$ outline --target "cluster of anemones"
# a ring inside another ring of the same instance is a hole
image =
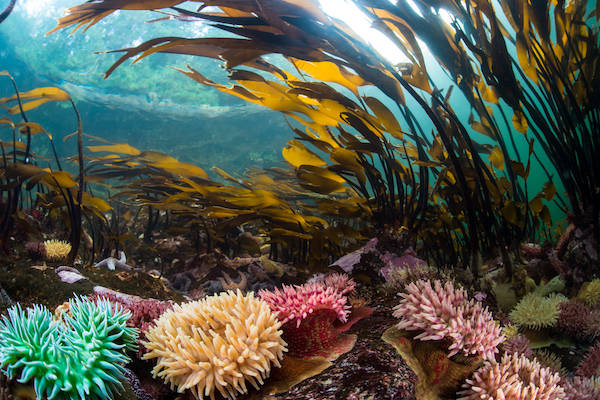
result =
[[[146,341],[142,341],[147,351],[143,359],[156,359],[157,363],[152,372],[154,376],[163,378],[167,384],[180,393],[188,389],[197,398],[212,397],[218,392],[224,397],[232,399],[238,394],[248,392],[247,382],[257,389],[269,375],[272,366],[279,367],[284,352],[291,346],[293,355],[312,355],[315,349],[306,345],[319,347],[340,335],[335,329],[322,329],[323,324],[331,327],[332,320],[346,321],[350,310],[344,294],[354,291],[355,281],[342,274],[330,274],[321,281],[299,286],[287,286],[271,291],[261,290],[257,299],[252,292],[244,295],[239,291],[235,292],[230,291],[174,307],[165,311],[146,332]],[[291,335],[289,343],[285,337],[292,327],[300,336]],[[305,336],[316,333],[316,340],[307,340]],[[302,349],[294,353],[293,349]]]
[[[54,320],[50,311],[43,306],[35,305],[24,312],[19,303],[8,310],[8,316],[0,318],[0,368],[7,377],[22,383],[31,383],[38,399],[111,399],[121,388],[125,370],[123,365],[131,360],[125,353],[129,350],[135,350],[137,346],[137,330],[126,326],[126,322],[130,314],[119,306],[115,306],[105,299],[92,300],[76,297],[68,302],[68,311],[61,314],[59,320]]]

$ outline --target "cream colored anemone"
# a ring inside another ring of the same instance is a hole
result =
[[[529,293],[523,297],[511,312],[510,315],[511,320],[518,326],[533,329],[540,329],[554,326],[557,322],[559,314],[559,304],[567,300],[566,296],[554,294],[546,297],[539,296],[534,293]]]
[[[67,258],[71,250],[71,244],[65,241],[55,240],[45,240],[44,245],[46,259],[50,261],[59,261],[63,260]]]
[[[175,306],[163,314],[146,334],[147,342],[142,342],[149,352],[142,357],[146,359],[157,359],[157,364],[152,371],[154,377],[160,377],[174,389],[181,393],[188,388],[197,399],[202,399],[207,396],[214,400],[215,389],[224,397],[232,399],[239,393],[247,393],[246,381],[257,389],[270,374],[271,365],[279,366],[287,345],[281,337],[280,324],[266,302],[254,297],[252,292],[244,295],[239,291],[230,291],[195,301]]]

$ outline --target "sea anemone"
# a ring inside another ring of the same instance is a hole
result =
[[[346,274],[338,273],[332,273],[325,276],[323,281],[326,287],[332,287],[336,290],[343,295],[352,294],[355,290],[356,282]]]
[[[332,273],[328,274],[320,273],[316,273],[305,283],[309,284],[318,283],[323,284],[327,287],[331,287],[338,291],[340,294],[345,295],[355,292],[356,282],[345,273]]]
[[[449,339],[452,343],[449,348],[449,357],[460,352],[469,355],[477,354],[486,359],[491,359],[498,350],[496,346],[504,340],[499,323],[493,319],[492,314],[478,302],[474,300],[468,300],[466,292],[463,288],[456,289],[449,280],[443,287],[439,280],[433,281],[433,286],[430,280],[420,280],[410,284],[406,287],[407,293],[401,293],[402,300],[394,309],[394,316],[402,319],[396,326],[399,330],[423,331],[414,338],[425,341]]]
[[[503,344],[503,349],[506,353],[511,354],[522,354],[529,359],[533,354],[531,343],[527,337],[520,334],[506,340]]]
[[[98,286],[94,288],[95,293],[89,297],[93,298],[105,298],[113,303],[118,304],[131,313],[131,317],[127,321],[127,327],[138,328],[140,340],[145,339],[145,334],[158,318],[167,310],[173,308],[173,303],[166,301],[162,301],[150,298],[146,299],[137,296],[116,292],[109,289]],[[144,346],[140,346],[137,356],[141,356],[145,350]]]
[[[125,354],[125,350],[134,350],[137,339],[136,329],[126,328],[125,324],[129,314],[116,307],[112,307],[108,301],[102,300],[94,302],[84,298],[75,298],[70,301],[69,306],[70,315],[63,315],[62,322],[53,320],[52,315],[45,307],[36,305],[24,312],[19,304],[8,310],[8,317],[4,317],[0,322],[0,366],[5,374],[11,379],[17,378],[19,382],[26,383],[33,379],[33,385],[37,398],[57,399],[103,399],[112,398],[113,391],[122,386],[124,368],[121,364],[131,361]]]
[[[67,258],[71,250],[71,244],[65,241],[57,240],[46,240],[44,243],[45,252],[45,256],[48,261],[59,261],[63,260]]]
[[[349,312],[349,308],[346,297],[332,287],[326,287],[320,281],[292,287],[284,284],[282,289],[276,289],[272,291],[263,290],[259,291],[259,296],[268,303],[272,311],[276,313],[278,319],[282,322],[283,338],[288,344],[288,355],[304,358],[326,353],[335,346],[337,341],[340,337],[340,331],[333,325],[336,320],[346,323]]]
[[[35,241],[30,241],[25,243],[25,248],[29,256],[34,260],[41,260],[46,258],[46,255],[45,246],[43,242]]]
[[[538,285],[534,291],[535,294],[542,297],[546,296],[552,293],[559,292],[563,291],[565,287],[565,282],[559,275],[556,276],[546,283],[542,282]]]
[[[596,378],[589,378],[575,377],[571,379],[562,380],[561,384],[565,390],[566,397],[563,400],[596,400],[600,399],[600,377]]]
[[[284,324],[293,320],[298,328],[301,322],[310,314],[320,309],[329,309],[334,311],[340,321],[346,322],[349,312],[346,297],[341,295],[335,288],[327,287],[321,283],[316,282],[297,286],[288,286],[284,284],[281,290],[277,288],[272,291],[260,290],[258,294],[260,298],[268,303],[271,308],[276,314],[278,319]]]
[[[167,310],[146,333],[147,341],[143,342],[148,351],[142,359],[157,359],[157,364],[152,371],[153,376],[162,378],[181,394],[188,388],[197,399],[203,399],[205,395],[214,399],[216,389],[223,397],[234,399],[237,393],[247,393],[246,380],[257,389],[270,374],[271,365],[279,366],[287,345],[281,337],[280,323],[270,309],[267,303],[255,297],[252,292],[244,295],[238,290],[225,292],[196,301],[174,306],[172,310]]]
[[[596,305],[600,300],[600,279],[595,279],[591,281],[584,283],[581,288],[577,296],[578,298],[583,300],[587,304],[592,307]]]
[[[559,310],[560,312],[556,326],[558,330],[565,333],[569,336],[583,341],[587,336],[586,329],[588,326],[590,311],[589,307],[583,302],[574,300],[570,300],[559,304]]]
[[[127,327],[127,322],[131,315],[129,311],[117,304],[112,304],[107,298],[99,298],[94,301],[86,298],[75,297],[69,301],[69,314],[63,317],[64,324],[70,328],[66,333],[66,338],[76,347],[76,343],[81,343],[82,347],[88,341],[90,332],[94,333],[95,345],[102,345],[107,348],[133,350],[137,350],[138,329]],[[97,351],[103,351],[101,348]]]
[[[545,349],[535,349],[533,352],[533,358],[535,358],[542,367],[547,368],[554,372],[562,374],[566,374],[568,372],[562,367],[562,362],[560,358],[557,354]]]
[[[587,377],[600,377],[600,341],[590,348],[587,354],[577,368],[576,375]]]
[[[600,337],[600,308],[595,310],[591,311],[587,319],[587,325],[585,328],[584,332],[587,338],[592,341]]]
[[[540,366],[536,360],[529,360],[523,355],[505,354],[499,363],[495,361],[489,362],[475,372],[471,379],[467,379],[463,386],[465,390],[458,393],[458,400],[500,399],[505,400],[561,400],[565,397],[564,390],[560,385],[560,375]]]
[[[557,322],[560,313],[558,305],[567,300],[565,296],[553,294],[547,297],[543,297],[532,293],[529,293],[523,297],[511,312],[510,317],[513,322],[519,326],[534,329],[538,329],[555,326]]]

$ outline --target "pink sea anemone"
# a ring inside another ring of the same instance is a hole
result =
[[[275,312],[278,319],[282,322],[283,338],[288,345],[288,355],[304,358],[326,353],[332,348],[337,346],[339,342],[341,331],[338,326],[334,325],[335,321],[346,322],[349,314],[349,308],[346,297],[332,287],[326,287],[323,283],[315,282],[297,286],[291,286],[283,285],[283,288],[272,291],[263,290],[259,291],[259,297],[270,305],[271,310]]]
[[[444,285],[438,280],[431,281],[427,280],[420,280],[409,284],[406,288],[407,293],[401,293],[402,300],[394,309],[394,316],[402,320],[397,324],[397,329],[412,331],[422,331],[415,338],[423,341],[440,340],[446,339],[451,341],[449,357],[461,352],[466,355],[479,355],[486,359],[492,359],[494,354],[498,352],[497,346],[504,340],[499,323],[494,320],[491,313],[478,302],[468,299],[465,289],[456,289],[450,281]]]
[[[355,290],[356,286],[356,282],[345,273],[331,273],[326,275],[324,274],[317,274],[307,281],[307,283],[323,283],[327,287],[331,287],[333,288],[343,295],[352,294]]]
[[[277,288],[273,291],[260,290],[258,294],[260,298],[268,303],[273,311],[277,313],[277,318],[284,324],[293,320],[298,328],[301,322],[311,314],[318,310],[332,310],[340,321],[346,322],[350,308],[346,304],[348,299],[332,287],[327,287],[321,283],[317,282],[308,284],[291,286],[283,285],[282,289]]]
[[[465,390],[458,393],[458,400],[476,400],[487,399],[510,400],[563,400],[565,393],[563,388],[560,384],[561,378],[559,374],[541,366],[536,360],[529,360],[524,355],[510,354],[505,354],[500,362],[493,361],[487,363],[473,374],[472,378],[467,380],[463,386]]]
[[[526,357],[529,358],[533,355],[533,351],[531,347],[531,343],[528,338],[523,335],[519,334],[506,340],[503,345],[504,351],[509,354],[522,354]]]

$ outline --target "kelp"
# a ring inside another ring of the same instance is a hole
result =
[[[508,120],[500,107],[501,99],[513,110],[512,123],[515,131],[525,134],[530,133],[553,165],[569,199],[569,211],[575,224],[583,228],[593,225],[598,233],[599,205],[600,195],[599,160],[593,155],[600,151],[599,86],[599,3],[586,1],[531,2],[523,0],[512,0],[496,4],[487,0],[478,0],[473,2],[451,1],[417,1],[418,13],[405,7],[401,1],[396,4],[383,1],[360,0],[355,2],[368,15],[377,20],[376,27],[388,32],[390,38],[400,40],[406,36],[394,27],[407,23],[422,38],[467,97],[480,116],[487,117],[482,122],[489,132],[494,134],[501,146],[508,146],[497,133],[500,128],[486,109],[491,104],[507,125],[504,130],[510,140],[515,141]],[[449,11],[454,19],[449,25],[436,14],[441,9]],[[524,175],[521,165],[514,168],[507,164],[508,173]],[[531,207],[539,208],[539,196],[536,201]],[[457,58],[465,61],[457,65]],[[529,164],[524,173],[529,172]]]
[[[0,14],[0,23],[2,23],[10,14],[13,10],[16,3],[16,0],[10,0],[8,5],[6,7]]]
[[[158,52],[201,56],[224,60],[233,86],[212,82],[190,66],[179,71],[200,83],[281,112],[291,119],[296,136],[283,151],[284,158],[295,168],[298,181],[303,188],[319,195],[312,202],[323,215],[343,214],[344,218],[366,219],[384,227],[407,228],[412,234],[413,243],[426,242],[430,254],[446,262],[471,264],[476,274],[482,256],[501,254],[510,274],[511,259],[508,254],[524,239],[534,237],[541,221],[548,226],[552,222],[545,202],[552,200],[556,191],[548,184],[548,190],[529,198],[527,184],[533,153],[533,141],[525,137],[529,150],[526,161],[518,153],[513,130],[526,134],[531,124],[512,93],[515,86],[506,70],[507,66],[482,53],[463,38],[436,13],[440,5],[418,0],[419,13],[405,2],[357,1],[378,28],[396,44],[411,61],[406,65],[392,65],[373,50],[350,27],[325,15],[316,1],[284,1],[280,0],[240,1],[204,0],[196,11],[177,6],[178,2],[142,0],[131,4],[124,1],[94,1],[70,8],[53,31],[71,26],[88,28],[117,9],[153,9],[171,7],[173,14],[188,20],[206,20],[219,29],[235,34],[235,38],[197,38],[165,37],[153,39],[131,48],[116,50],[125,54],[107,71],[107,77],[128,58],[137,60]],[[473,112],[466,126],[449,103],[451,91],[437,88],[429,78],[424,57],[416,38],[424,40],[470,102]],[[491,31],[490,49],[503,53],[503,44],[497,39],[506,31],[487,8],[488,27],[480,20],[464,27],[463,36],[472,37]],[[513,127],[500,108],[495,114],[487,103],[499,105],[499,97],[514,108]],[[261,56],[274,53],[284,56],[295,72],[269,62]],[[447,10],[472,12],[470,6],[447,1]],[[369,86],[377,88],[386,100],[360,94]],[[243,201],[237,204],[229,202],[224,206],[251,207],[256,205]],[[429,119],[424,122],[414,115],[417,107]],[[512,86],[490,79],[501,75]],[[482,144],[475,139],[477,134],[483,135],[489,144]],[[508,128],[510,144],[500,132]],[[210,196],[195,200],[202,202],[216,200]],[[183,193],[191,189],[181,185]]]
[[[316,199],[313,193],[305,190],[291,179],[287,171],[275,169],[268,173],[256,170],[250,171],[243,177],[234,177],[221,170],[214,170],[226,183],[212,179],[201,168],[155,151],[140,151],[127,144],[114,144],[87,147],[92,152],[109,154],[89,157],[86,172],[87,179],[92,182],[103,182],[112,189],[113,197],[135,208],[148,210],[148,226],[153,223],[152,209],[172,215],[171,226],[176,225],[189,232],[202,231],[211,245],[225,245],[224,239],[240,226],[250,225],[259,232],[264,231],[270,241],[273,258],[315,267],[329,261],[359,239],[364,239],[357,230],[345,225],[341,218],[327,220],[310,211]],[[150,226],[144,236],[149,237]]]
[[[7,71],[1,71],[0,75],[9,78],[15,91],[14,95],[0,99],[0,105],[6,109],[9,115],[19,115],[24,122],[15,123],[9,116],[0,118],[0,123],[7,124],[12,130],[13,142],[6,145],[12,147],[12,157],[6,155],[5,143],[1,145],[3,161],[0,171],[3,180],[1,192],[2,200],[1,240],[4,250],[7,250],[7,239],[17,223],[22,227],[28,225],[23,215],[25,204],[23,200],[24,192],[29,194],[29,208],[38,207],[45,207],[59,219],[61,210],[67,211],[63,222],[70,232],[69,241],[72,247],[69,257],[71,262],[77,257],[82,231],[82,214],[95,214],[104,218],[102,213],[110,208],[105,201],[85,193],[85,180],[83,150],[83,135],[81,118],[78,109],[68,93],[58,87],[43,87],[20,93],[13,77]],[[76,160],[80,172],[77,177],[64,170],[55,148],[53,136],[38,123],[29,121],[26,112],[45,104],[50,101],[65,101],[70,103],[75,113],[77,124],[76,132],[78,153]],[[31,152],[31,136],[44,133],[48,139],[52,149],[57,169],[45,168],[36,165],[38,158]],[[26,143],[17,140],[17,132],[26,135]],[[15,102],[15,106],[5,106]]]

